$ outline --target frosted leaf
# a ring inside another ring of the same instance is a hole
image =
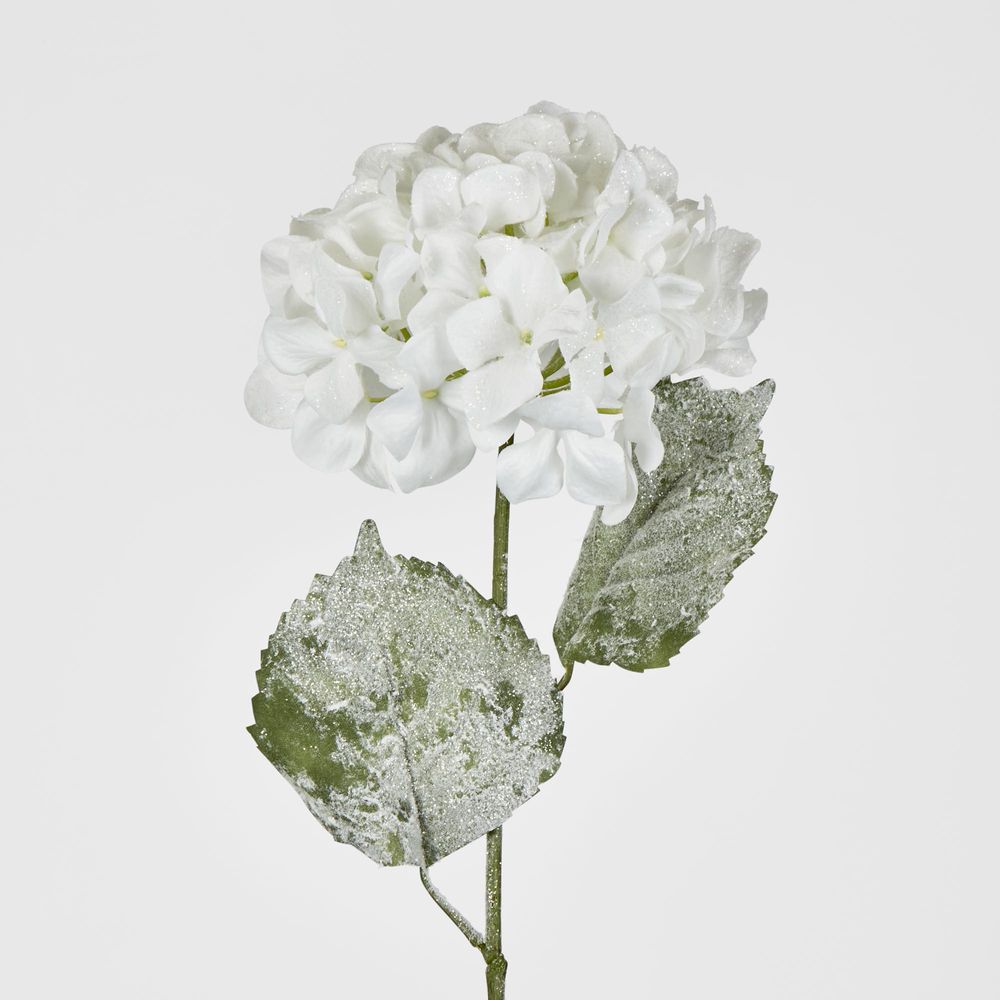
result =
[[[698,630],[737,568],[764,534],[765,525],[776,498],[769,488],[771,471],[765,463],[758,427],[774,393],[774,383],[768,380],[742,393],[734,390],[713,390],[700,378],[677,383],[662,382],[655,388],[656,404],[652,418],[661,432],[666,454],[661,465],[648,475],[638,471],[638,499],[629,517],[616,526],[603,525],[597,511],[588,530],[552,633],[564,664],[589,661],[638,671],[664,666]]]
[[[283,616],[262,657],[250,731],[262,752],[295,788],[315,816],[337,840],[353,845],[380,864],[428,866],[500,825],[556,771],[564,741],[561,699],[552,682],[548,661],[520,624],[443,566],[385,553],[373,521],[363,522],[353,556],[344,559],[332,576],[316,576],[306,599],[297,601]]]

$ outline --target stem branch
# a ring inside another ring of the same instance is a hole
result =
[[[458,910],[448,900],[432,882],[426,868],[420,868],[420,874],[421,882],[430,896],[439,907],[449,918],[475,948],[482,950],[484,943],[484,938]]]
[[[563,676],[556,684],[557,690],[562,691],[567,687],[573,677],[574,669],[574,663],[572,662],[564,667],[564,672]]]

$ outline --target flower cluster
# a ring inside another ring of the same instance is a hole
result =
[[[509,123],[477,125],[460,134],[434,127],[414,142],[376,146],[359,157],[354,180],[331,209],[319,209],[292,220],[290,235],[268,242],[262,253],[263,283],[270,309],[245,397],[251,416],[268,427],[291,428],[294,451],[305,462],[322,470],[350,470],[373,485],[407,491],[441,482],[466,467],[477,449],[495,450],[524,424],[531,432],[498,455],[497,484],[512,502],[553,495],[563,487],[579,502],[604,506],[604,520],[612,524],[627,516],[637,494],[633,460],[647,472],[661,463],[664,448],[651,419],[654,385],[667,376],[701,366],[731,375],[745,374],[755,362],[747,341],[766,310],[766,293],[744,290],[740,281],[759,244],[749,234],[716,226],[712,203],[677,199],[675,167],[655,148],[626,148],[603,117],[540,103]]]

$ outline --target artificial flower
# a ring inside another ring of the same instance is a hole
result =
[[[330,208],[295,217],[287,235],[268,242],[262,254],[263,285],[270,312],[245,397],[248,411],[265,426],[291,429],[295,453],[311,465],[329,471],[349,469],[368,483],[405,492],[444,481],[466,466],[477,449],[493,451],[513,437],[498,457],[498,486],[515,503],[565,490],[579,502],[602,506],[608,522],[627,517],[637,491],[636,466],[648,472],[662,461],[663,445],[652,422],[653,386],[660,380],[705,367],[732,376],[745,375],[755,363],[749,339],[765,314],[766,292],[743,288],[744,273],[759,244],[748,234],[717,225],[712,202],[677,198],[677,173],[667,156],[649,147],[626,148],[602,116],[542,103],[507,123],[476,125],[459,134],[436,126],[411,143],[382,144],[359,156],[353,181]]]

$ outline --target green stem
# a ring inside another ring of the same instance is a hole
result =
[[[571,381],[571,376],[567,374],[558,378],[543,381],[542,392],[544,393],[569,386]]]
[[[486,834],[486,920],[483,953],[486,963],[487,1000],[504,1000],[507,963],[502,951],[501,914],[502,888],[502,826]],[[508,592],[508,566],[510,507],[509,501],[497,487],[495,494],[493,544],[492,599],[501,610],[506,610]],[[514,442],[512,436],[500,449],[501,451]]]
[[[496,487],[494,518],[492,579],[492,600],[502,610],[506,610],[508,591],[508,563],[510,508],[510,503],[500,490]],[[500,452],[514,442],[512,437],[500,447]]]
[[[557,347],[552,357],[542,370],[542,375],[543,381],[548,379],[561,369],[566,364],[563,356],[561,350]]]
[[[469,922],[448,900],[432,882],[426,868],[420,868],[420,874],[421,882],[429,895],[475,948],[482,950],[484,943],[483,937],[472,926]]]
[[[486,928],[483,951],[486,966],[487,1000],[503,1000],[505,993],[505,981],[507,962],[502,952],[501,919],[502,875],[502,826],[486,834]]]

